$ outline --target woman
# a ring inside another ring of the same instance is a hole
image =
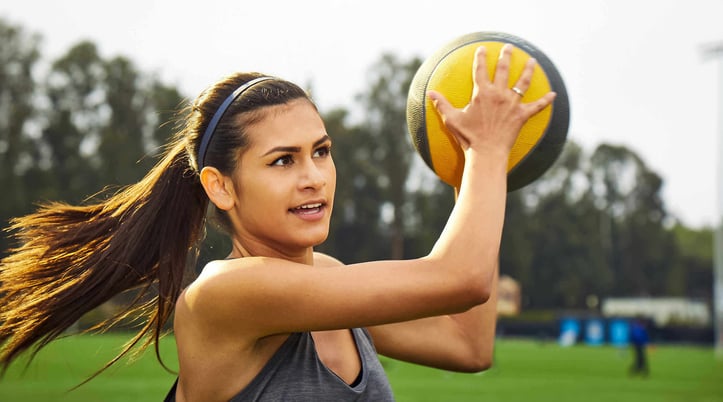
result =
[[[303,90],[287,81],[255,74],[237,74],[220,82],[202,94],[190,109],[186,124],[170,145],[160,163],[140,182],[99,203],[80,207],[54,203],[12,223],[21,245],[3,261],[0,274],[2,362],[7,366],[22,350],[46,345],[85,313],[121,291],[140,286],[143,290],[135,304],[146,314],[147,323],[128,348],[150,332],[155,343],[172,310],[180,366],[178,380],[166,399],[182,402],[243,400],[382,401],[394,399],[375,352],[406,361],[452,370],[479,371],[490,366],[494,336],[497,261],[505,207],[507,159],[518,132],[526,120],[552,102],[553,92],[527,105],[507,86],[511,49],[506,45],[500,54],[493,81],[488,78],[484,47],[478,50],[472,72],[475,86],[470,103],[463,109],[455,109],[440,93],[429,94],[447,128],[455,135],[465,154],[466,162],[456,204],[441,236],[427,257],[403,261],[379,261],[345,266],[331,257],[312,251],[327,238],[337,176],[330,151],[332,142],[315,107]],[[184,288],[184,271],[189,251],[200,241],[209,200],[220,223],[232,238],[233,249],[226,260],[210,262],[196,279]],[[529,61],[514,87],[527,90],[535,60]],[[158,289],[154,310],[141,302]]]

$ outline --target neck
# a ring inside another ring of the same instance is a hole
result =
[[[227,259],[250,257],[265,257],[278,258],[308,265],[313,265],[313,248],[309,247],[294,251],[278,249],[261,244],[246,244],[236,237],[232,241],[232,249]]]

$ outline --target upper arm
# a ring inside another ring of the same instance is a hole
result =
[[[213,262],[187,290],[186,301],[189,308],[213,323],[214,327],[258,337],[271,334],[371,326],[464,310],[479,301],[479,293],[462,277],[456,278],[438,267],[434,260],[427,258],[398,261],[382,261],[345,266],[328,256],[317,255],[314,262],[319,266],[309,266],[279,259],[255,257]]]

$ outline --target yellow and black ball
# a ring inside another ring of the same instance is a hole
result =
[[[456,187],[460,185],[464,162],[464,156],[453,135],[446,130],[430,99],[426,96],[427,90],[434,90],[443,94],[455,107],[462,108],[470,101],[473,86],[471,70],[476,49],[483,45],[487,50],[487,64],[490,76],[494,73],[497,57],[503,45],[507,43],[514,45],[511,61],[509,87],[513,86],[521,73],[528,58],[533,56],[537,61],[530,86],[523,97],[522,102],[532,102],[551,90],[557,93],[554,103],[528,120],[522,128],[510,154],[508,166],[508,191],[519,189],[537,179],[550,168],[560,154],[566,141],[569,124],[569,100],[563,81],[558,71],[546,55],[527,41],[509,34],[496,32],[476,32],[459,37],[438,50],[425,60],[416,73],[411,84],[407,101],[407,123],[414,146],[424,161],[443,182]]]

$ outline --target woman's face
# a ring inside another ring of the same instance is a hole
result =
[[[249,145],[241,156],[234,175],[236,204],[232,221],[237,221],[235,230],[244,247],[256,255],[291,256],[323,242],[328,234],[336,181],[336,170],[330,153],[331,141],[319,114],[308,100],[299,99],[286,104],[269,107],[261,120],[248,128]]]

